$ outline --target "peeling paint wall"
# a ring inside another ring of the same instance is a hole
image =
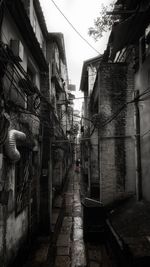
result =
[[[16,216],[15,207],[15,166],[14,164],[10,164],[5,161],[3,161],[3,171],[1,179],[1,184],[5,184],[5,189],[10,192],[9,193],[8,205],[0,205],[1,212],[0,223],[0,230],[1,234],[0,245],[0,255],[2,256],[1,261],[5,261],[7,265],[8,262],[9,263],[14,260],[14,258],[19,250],[21,245],[23,244],[27,237],[28,229],[28,208],[27,208],[21,212],[18,216]]]

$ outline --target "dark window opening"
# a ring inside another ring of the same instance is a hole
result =
[[[27,148],[23,147],[19,147],[19,149],[21,156],[20,160],[16,163],[15,168],[15,205],[16,215],[17,215],[28,205],[28,201],[29,195],[28,197],[29,175],[29,151]]]

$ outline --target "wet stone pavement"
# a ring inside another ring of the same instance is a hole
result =
[[[35,249],[34,248],[30,251],[30,255],[25,260],[24,264],[16,264],[12,267],[117,267],[115,263],[114,256],[108,242],[102,243],[84,242],[83,237],[83,221],[81,200],[80,196],[81,182],[81,174],[74,172],[73,168],[69,170],[68,178],[68,182],[66,185],[62,195],[57,199],[53,213],[52,227],[58,225],[53,234],[53,242],[50,236],[44,237],[38,237]]]
[[[65,205],[65,209],[64,216],[62,224],[59,235],[57,240],[56,247],[57,248],[55,262],[54,266],[57,267],[69,267],[69,266],[73,267],[82,266],[82,267],[87,266],[86,259],[85,247],[83,239],[83,231],[82,214],[80,196],[80,175],[81,174],[72,172],[71,176],[69,177],[69,181],[66,192],[64,193],[65,201],[64,200]]]
[[[64,194],[65,200],[65,209],[64,216],[61,228],[58,237],[56,244],[56,256],[54,264],[54,267],[85,267],[83,266],[92,267],[116,267],[114,256],[108,242],[107,241],[103,244],[84,242],[83,237],[83,227],[82,208],[80,196],[80,191],[81,185],[80,180],[81,178],[80,173],[76,173],[72,170],[69,180],[68,184],[67,189]]]

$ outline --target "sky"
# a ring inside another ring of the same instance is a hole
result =
[[[94,57],[98,56],[98,53],[93,49],[84,41],[78,35],[72,28],[55,6],[51,0],[40,0],[41,5],[44,15],[47,27],[49,32],[62,32],[64,36],[66,55],[68,71],[69,78],[69,82],[76,85],[76,97],[83,97],[79,89],[80,84],[82,67],[84,61]],[[108,33],[97,42],[94,41],[93,38],[88,35],[88,28],[94,25],[94,19],[99,16],[102,2],[107,6],[112,0],[54,0],[56,4],[62,12],[70,22],[83,37],[101,54],[103,53],[106,48],[108,38],[109,34]],[[81,109],[83,99],[74,100],[74,109]]]

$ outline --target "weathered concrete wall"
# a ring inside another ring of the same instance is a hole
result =
[[[98,157],[98,131],[94,131],[93,135],[92,135],[90,140],[91,144],[90,149],[90,155],[91,167],[90,165],[91,173],[91,187],[98,187],[99,189],[99,174]]]
[[[64,85],[61,81],[60,86],[62,87],[62,91],[60,92],[57,87],[58,87],[57,82],[54,80],[50,80],[49,86],[49,90],[51,101],[52,99],[52,104],[54,107],[55,114],[57,114],[58,118],[61,117],[61,129],[62,127],[64,133],[69,129],[70,131],[70,124],[73,121],[69,122],[67,113],[65,113],[66,107],[65,105],[57,105],[57,101],[57,99],[60,104],[62,100],[65,101],[66,96],[68,88],[68,73],[67,66],[65,60],[62,60],[61,56],[61,52],[58,45],[56,41],[49,40],[47,43],[47,51],[46,56],[48,63],[49,61],[49,66],[50,76],[56,75],[55,71],[55,67],[58,67],[57,68],[58,73],[56,77],[59,81],[60,76],[64,81]],[[65,150],[59,149],[59,145],[62,145],[60,144],[62,143],[58,144],[58,148],[53,146],[52,158],[53,162],[52,166],[53,170],[53,179],[52,177],[53,183],[53,187],[60,190],[61,187],[64,181],[67,169],[66,159],[68,155],[67,154]],[[59,127],[57,122],[53,121],[55,129],[55,133],[54,133],[56,138],[61,136],[62,134]],[[56,95],[59,99],[59,100],[57,98],[56,100]],[[64,52],[65,54],[65,49]],[[66,146],[67,147],[68,143]]]
[[[16,256],[18,251],[24,244],[27,238],[28,230],[28,209],[25,209],[21,214],[20,212],[19,216],[15,217],[15,213],[9,215],[7,222],[7,234],[6,238],[7,254],[7,260],[10,261]]]
[[[133,120],[133,108],[128,112],[128,106],[122,106],[129,100],[127,99],[131,97],[133,89],[133,83],[129,85],[128,76],[128,70],[126,64],[116,64],[109,63],[101,65],[99,75],[99,88],[100,92],[99,97],[99,113],[101,114],[100,143],[100,172],[101,194],[101,199],[104,203],[108,203],[112,201],[127,190],[130,191],[134,191],[134,182],[135,176],[133,176],[133,172],[135,165],[131,169],[131,164],[128,166],[129,161],[127,159],[131,150],[129,150],[128,140],[127,136],[131,134],[131,128],[128,132],[128,126],[133,129],[132,121],[130,121],[132,115]],[[131,162],[134,163],[134,151],[130,156]],[[117,112],[122,107],[123,107],[120,113]],[[108,120],[113,117],[113,120]]]
[[[7,264],[14,260],[14,258],[16,255],[21,246],[25,241],[27,237],[28,229],[28,208],[26,208],[21,212],[17,215],[16,216],[15,205],[15,165],[13,164],[9,164],[5,162],[3,162],[3,171],[1,179],[1,184],[5,184],[5,187],[6,191],[9,191],[9,196],[8,205],[1,205],[0,231],[2,233],[1,237],[0,248],[1,262],[5,261]]]
[[[100,142],[100,200],[105,204],[112,202],[115,198],[116,190],[116,183],[117,185],[116,179],[116,175],[115,156],[115,140],[112,139],[108,140],[107,139]]]
[[[33,198],[32,194],[28,204],[16,215],[16,182],[15,165],[10,162],[6,155],[3,161],[3,168],[1,172],[0,170],[0,186],[4,184],[7,191],[9,190],[9,198],[8,205],[0,205],[0,262],[6,259],[7,263],[12,261],[16,255],[18,251],[27,239],[28,231],[30,226],[29,223],[29,206],[33,202]],[[24,54],[23,61],[19,63],[21,64],[25,71],[27,71],[27,67],[31,66],[33,71],[35,72],[35,83],[40,90],[40,77],[38,67],[36,63],[32,57],[32,51],[29,51],[17,27],[9,13],[6,11],[4,15],[4,19],[2,25],[2,41],[9,45],[11,39],[21,40],[24,48]],[[16,129],[28,133],[26,143],[28,143],[32,140],[39,136],[39,123],[38,119],[31,115],[17,114],[9,112],[11,113],[7,114],[10,121],[10,129]],[[39,190],[39,167],[38,169],[33,171],[36,176],[36,179],[33,183],[37,191]],[[7,84],[5,76],[4,78],[4,92],[8,97],[8,88],[10,88],[10,84]],[[17,94],[15,102],[15,89],[11,90],[13,98],[15,105],[20,99]],[[36,145],[38,149],[35,153],[40,154],[39,144]],[[36,163],[32,162],[35,168]],[[30,176],[31,181],[32,180],[33,176]],[[31,145],[30,149],[33,147]],[[28,179],[28,177],[25,178]]]
[[[32,56],[32,51],[29,51],[29,50],[17,27],[9,13],[9,12],[5,11],[7,12],[4,15],[4,17],[2,25],[2,42],[6,43],[6,44],[10,45],[10,40],[20,40],[23,46],[24,51],[23,54],[23,61],[20,62],[21,66],[23,67],[26,72],[28,67],[32,68],[33,73],[35,77],[35,84],[40,90],[40,79],[39,70],[37,65],[35,61]],[[6,84],[6,78],[5,81],[6,86],[5,90],[7,94],[7,86],[9,89],[10,83],[8,80]],[[18,100],[18,94],[16,97],[16,104]],[[13,93],[14,95],[14,90]]]
[[[141,145],[141,154],[142,174],[142,188],[143,198],[149,201],[150,201],[150,178],[149,180],[150,174],[150,124],[150,100],[149,98],[141,102],[139,102],[140,117]],[[139,71],[135,76],[135,89],[139,90],[140,94],[144,92],[147,88],[149,93],[150,89],[149,91],[150,83],[150,56],[148,56],[145,61],[144,63],[139,70]],[[147,95],[143,96],[146,97]]]

